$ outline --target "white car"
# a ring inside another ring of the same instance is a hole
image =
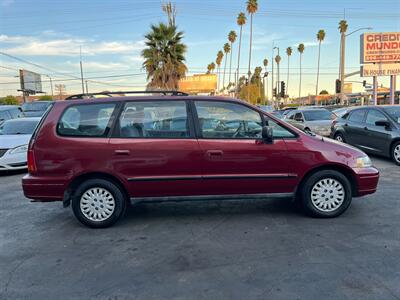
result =
[[[8,120],[0,126],[0,171],[5,170],[18,170],[27,168],[27,156],[28,144],[35,129],[41,118],[20,118],[16,119]]]

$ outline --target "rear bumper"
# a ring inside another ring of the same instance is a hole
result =
[[[376,192],[379,180],[379,172],[376,168],[372,167],[368,167],[370,168],[366,168],[354,169],[354,170],[356,174],[357,186],[357,192],[355,196],[358,197],[366,195],[375,193]]]
[[[58,201],[62,201],[63,199],[65,188],[65,183],[59,180],[52,178],[39,178],[29,174],[22,177],[22,184],[24,195],[28,198],[34,201],[45,202]]]

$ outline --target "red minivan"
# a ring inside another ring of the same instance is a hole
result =
[[[254,197],[290,197],[302,205],[309,214],[319,217],[335,217],[343,213],[350,205],[352,198],[374,193],[378,187],[379,171],[371,165],[369,157],[361,151],[338,142],[309,133],[305,133],[248,103],[230,98],[191,96],[179,93],[173,95],[109,97],[105,98],[73,100],[57,102],[48,110],[31,139],[28,152],[28,173],[22,181],[25,196],[36,201],[62,201],[65,208],[72,202],[73,212],[80,222],[91,227],[106,227],[112,225],[123,215],[128,204],[146,201],[164,201],[220,199],[246,199]]]

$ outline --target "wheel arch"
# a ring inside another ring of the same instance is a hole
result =
[[[300,182],[297,187],[295,193],[295,199],[297,199],[299,195],[304,184],[308,178],[319,171],[332,170],[336,171],[344,175],[349,181],[351,185],[352,192],[352,196],[355,197],[357,194],[358,190],[358,186],[357,181],[355,175],[352,170],[348,167],[343,165],[333,164],[328,164],[326,165],[318,166],[306,172],[300,181]]]
[[[100,172],[89,172],[91,173],[87,173],[81,174],[73,179],[68,185],[67,189],[65,191],[63,201],[63,206],[66,207],[70,205],[71,199],[75,190],[76,190],[81,183],[90,179],[102,179],[110,181],[119,187],[128,202],[129,196],[129,194],[127,190],[121,180],[114,176],[108,173]]]
[[[396,137],[398,138],[394,138],[390,145],[389,152],[389,157],[392,157],[393,148],[396,143],[400,142],[400,137]]]

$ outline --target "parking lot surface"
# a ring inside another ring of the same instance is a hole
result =
[[[355,199],[347,212],[336,219],[313,219],[298,213],[288,200],[253,200],[214,202],[143,204],[129,209],[125,218],[114,227],[100,230],[85,228],[75,219],[70,208],[64,210],[61,203],[31,203],[23,195],[20,181],[22,173],[0,175],[0,299],[237,299],[400,299],[400,168],[388,160],[372,157],[374,164],[382,172],[377,194]]]

